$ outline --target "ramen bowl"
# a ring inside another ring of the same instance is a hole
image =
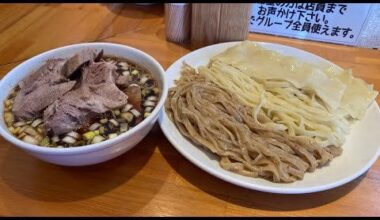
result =
[[[50,163],[67,166],[82,166],[100,163],[117,157],[131,149],[135,146],[147,135],[158,118],[159,113],[162,108],[167,95],[167,88],[164,71],[163,67],[151,56],[135,48],[123,45],[110,43],[83,43],[62,47],[48,51],[33,57],[20,64],[9,72],[0,82],[0,100],[3,104],[12,89],[23,79],[41,66],[47,60],[53,58],[67,58],[82,50],[87,48],[99,50],[104,50],[104,54],[117,57],[122,57],[148,70],[156,80],[160,89],[160,96],[154,109],[149,116],[132,128],[116,137],[99,143],[75,147],[62,148],[44,147],[24,142],[11,134],[6,125],[3,117],[4,111],[4,106],[0,104],[0,111],[2,114],[0,121],[0,132],[1,136],[15,147],[19,148],[37,158]]]

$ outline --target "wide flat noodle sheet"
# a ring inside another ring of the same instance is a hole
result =
[[[260,81],[285,81],[290,83],[297,88],[302,90],[314,92],[323,102],[327,110],[331,112],[336,112],[346,116],[350,116],[353,118],[361,118],[365,112],[370,103],[374,100],[378,93],[370,86],[362,80],[353,77],[348,71],[344,71],[334,68],[322,69],[315,65],[301,61],[291,56],[285,56],[273,51],[264,48],[249,41],[245,41],[238,45],[230,48],[224,52],[212,58],[212,60],[219,60],[237,68],[254,79]]]
[[[335,67],[330,67],[326,72],[330,77],[334,77],[338,79],[347,86],[343,96],[341,100],[340,106],[338,110],[341,115],[345,116],[349,115],[353,118],[359,119],[363,117],[368,107],[374,100],[379,93],[373,89],[373,85],[368,84],[363,80],[359,78],[353,77],[350,70],[341,70]]]

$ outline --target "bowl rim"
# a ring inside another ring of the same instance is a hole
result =
[[[47,59],[51,56],[60,51],[70,48],[102,47],[117,48],[122,48],[131,52],[141,55],[155,66],[158,70],[158,74],[162,79],[161,96],[155,108],[149,116],[141,121],[138,125],[112,139],[109,139],[98,143],[81,146],[77,146],[66,148],[55,148],[45,147],[28,143],[25,142],[10,134],[6,127],[0,126],[0,135],[9,142],[16,146],[33,153],[56,155],[63,155],[82,154],[101,150],[112,146],[126,140],[129,137],[135,134],[148,125],[155,117],[157,118],[160,111],[163,106],[167,96],[168,90],[167,81],[165,71],[161,64],[154,58],[150,55],[143,51],[133,47],[121,44],[104,42],[90,42],[86,43],[81,43],[68,45],[49,50],[34,56],[22,62],[7,73],[0,81],[0,90],[6,86],[4,82],[9,80],[13,75],[18,73],[21,68],[31,62],[45,57]],[[0,113],[3,118],[4,111]]]

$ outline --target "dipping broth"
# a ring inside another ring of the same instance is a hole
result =
[[[133,63],[126,59],[112,56],[102,56],[99,61],[113,64],[117,66],[116,73],[118,76],[116,84],[118,88],[126,94],[127,94],[129,86],[141,90],[136,92],[141,97],[132,97],[128,96],[128,103],[119,108],[111,109],[103,113],[95,115],[78,129],[63,134],[57,135],[47,130],[42,116],[26,120],[21,119],[15,116],[12,110],[15,99],[20,91],[20,86],[18,85],[12,90],[8,97],[4,102],[4,119],[9,131],[16,137],[21,140],[28,143],[46,147],[63,147],[63,148],[93,144],[114,138],[127,131],[141,122],[145,118],[149,116],[156,106],[160,95],[160,89],[158,84],[149,71],[142,67]]]

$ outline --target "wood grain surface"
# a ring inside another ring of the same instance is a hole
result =
[[[215,4],[217,3],[192,3],[191,28],[191,44],[192,48],[198,48],[222,42],[246,40],[249,32],[248,31],[249,20],[252,4],[221,3]]]
[[[191,30],[191,46],[194,48],[198,48],[218,42],[219,37],[220,25],[220,15],[221,9],[223,4],[209,3],[192,3]]]
[[[316,193],[300,195],[281,195],[265,193],[241,188],[218,179],[203,171],[181,156],[167,140],[156,124],[147,137],[132,150],[117,158],[101,164],[78,168],[57,166],[40,161],[20,150],[0,137],[0,216],[380,216],[380,162],[379,159],[368,172],[351,182],[335,189]],[[170,43],[165,40],[164,11],[163,5],[157,4],[143,6],[130,4],[0,4],[0,77],[25,60],[44,51],[69,44],[98,41],[119,43],[135,47],[152,55],[166,68],[176,60],[191,51],[189,46]],[[249,34],[249,40],[279,43],[305,50],[323,57],[345,68],[352,68],[354,74],[375,85],[375,89],[380,90],[380,51],[258,34]]]
[[[184,3],[182,4],[165,4],[165,16],[164,14],[165,22],[165,29],[166,39],[169,41],[179,43],[188,43],[190,38],[191,24],[191,3]]]
[[[252,4],[243,3],[239,4],[231,3],[224,3],[221,8],[220,15],[220,28],[219,32],[218,41],[222,42],[233,41],[243,40],[247,39],[247,36],[249,32],[248,27],[249,29],[249,20],[251,15],[252,9]]]

